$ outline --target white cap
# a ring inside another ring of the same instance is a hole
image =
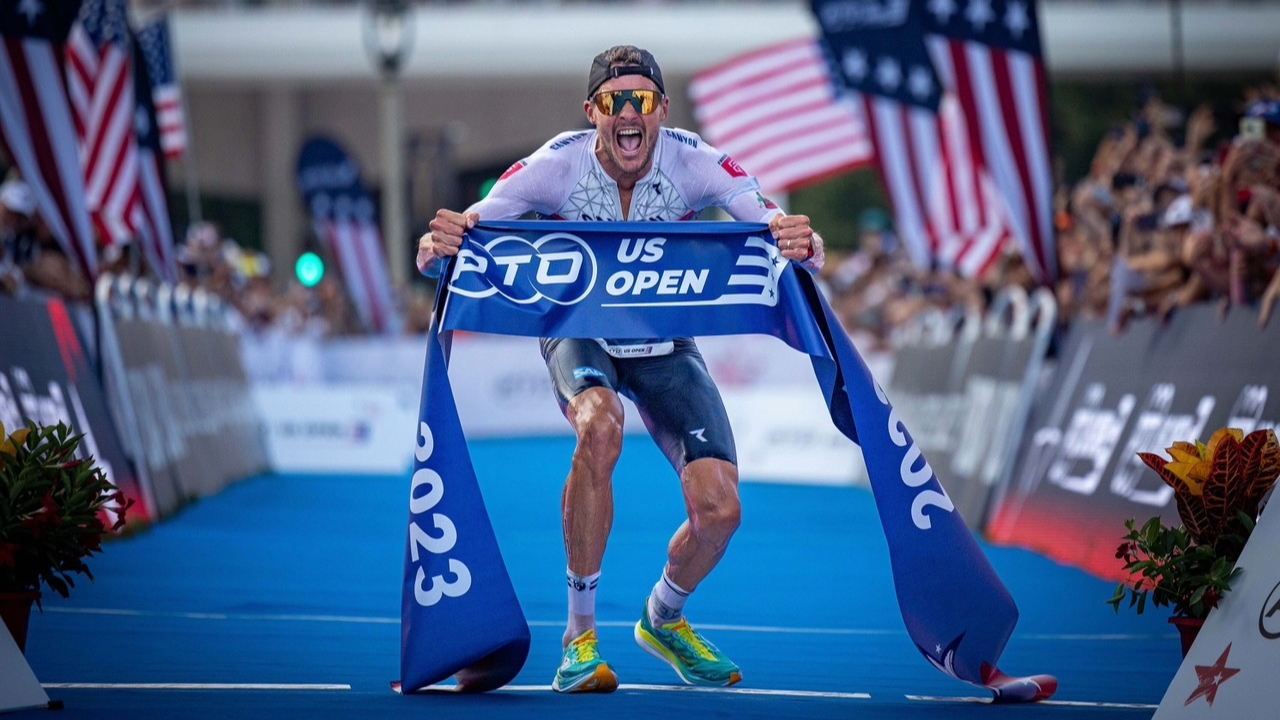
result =
[[[36,207],[35,197],[27,184],[20,180],[14,179],[0,184],[0,203],[12,211],[30,217],[34,215]]]

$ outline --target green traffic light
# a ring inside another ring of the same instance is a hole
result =
[[[295,266],[295,273],[298,280],[304,287],[310,288],[318,284],[323,277],[325,270],[323,261],[315,253],[305,252],[297,260]]]

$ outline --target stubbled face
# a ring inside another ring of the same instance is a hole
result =
[[[590,98],[584,105],[588,120],[598,131],[596,155],[606,173],[623,187],[631,187],[648,172],[652,164],[654,151],[658,140],[660,127],[667,117],[669,100],[664,95],[658,108],[649,115],[641,115],[631,103],[624,103],[621,113],[612,116],[601,113]],[[607,80],[597,92],[617,90],[657,90],[656,84],[648,78],[640,75],[625,75]]]

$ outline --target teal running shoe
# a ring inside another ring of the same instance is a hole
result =
[[[563,693],[611,693],[617,689],[618,683],[616,675],[602,659],[598,652],[595,630],[588,630],[573,640],[565,649],[562,662],[552,683],[553,690]]]
[[[740,668],[691,627],[683,617],[674,623],[656,628],[651,624],[646,602],[640,621],[636,624],[634,634],[637,643],[642,649],[671,666],[685,684],[699,686],[726,687],[740,682],[742,678]]]

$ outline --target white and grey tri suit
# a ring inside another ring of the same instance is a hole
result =
[[[673,221],[694,219],[703,208],[718,207],[740,222],[767,222],[781,211],[761,194],[758,183],[726,155],[709,146],[696,134],[677,129],[661,128],[651,169],[633,188],[628,215],[624,218],[617,184],[602,168],[594,152],[597,137],[595,129],[562,133],[506,171],[486,198],[467,208],[485,221],[515,219],[531,211],[541,218],[595,221]],[[692,338],[600,339],[596,340],[543,338],[540,344],[561,406],[588,387],[605,386],[634,400],[651,435],[677,471],[696,458],[713,457],[736,463],[734,443],[723,403]]]

